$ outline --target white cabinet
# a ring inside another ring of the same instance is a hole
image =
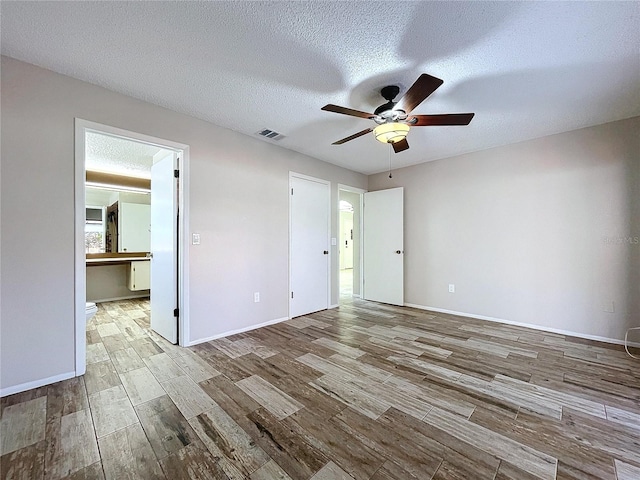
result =
[[[132,261],[128,274],[128,286],[129,290],[133,291],[146,290],[150,289],[150,261],[146,261]]]
[[[146,204],[140,204],[119,202],[118,221],[118,228],[119,252],[150,252],[150,205]]]

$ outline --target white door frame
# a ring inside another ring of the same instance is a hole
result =
[[[188,281],[189,209],[189,146],[187,145],[77,118],[75,118],[75,255],[74,259],[75,295],[75,376],[84,375],[86,368],[86,261],[84,234],[85,224],[85,183],[86,179],[85,156],[85,140],[87,132],[94,132],[158,146],[158,147],[176,151],[180,153],[178,165],[180,172],[180,183],[178,203],[179,211],[178,281],[179,289],[178,307],[180,312],[178,328],[179,344],[183,346],[189,335],[189,288]]]
[[[327,264],[327,277],[328,281],[327,290],[327,309],[332,308],[331,299],[331,274],[333,258],[331,242],[331,220],[332,216],[331,201],[331,182],[326,180],[290,171],[289,174],[289,253],[289,263],[288,267],[289,272],[288,279],[288,318],[291,319],[291,293],[292,289],[291,280],[291,268],[292,234],[292,218],[291,209],[292,196],[290,193],[292,188],[292,178],[296,178],[315,182],[329,186],[328,211],[327,238],[327,243],[329,254],[329,258]]]
[[[360,234],[358,239],[359,243],[359,263],[360,267],[359,272],[359,289],[360,295],[353,295],[356,297],[362,297],[364,285],[364,268],[363,243],[364,225],[363,221],[364,205],[364,194],[367,190],[342,184],[338,184],[338,216],[339,214],[340,191],[345,191],[358,194],[359,196],[359,206],[360,210],[359,221],[359,230]],[[339,286],[339,278],[340,272],[338,267],[337,276]],[[338,222],[338,228],[340,228],[340,222]],[[339,236],[341,232],[338,232]]]

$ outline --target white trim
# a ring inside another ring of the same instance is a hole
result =
[[[179,291],[178,306],[180,313],[178,327],[178,333],[179,345],[184,346],[187,342],[190,335],[189,297],[190,293],[189,288],[189,251],[190,239],[189,210],[190,162],[190,147],[183,144],[181,157],[178,162],[179,176],[180,180],[179,185],[179,196],[178,200],[180,237],[178,247],[178,257],[180,260],[178,272]]]
[[[531,324],[492,317],[449,310],[409,303],[405,303],[404,306],[423,310],[460,316],[499,323],[517,326],[553,333],[575,337],[591,340],[620,345],[624,345],[624,340],[622,340],[576,332],[549,327]],[[635,347],[640,347],[640,343],[628,343],[628,345]]]
[[[331,182],[327,180],[303,174],[291,171],[289,171],[289,178],[294,177],[327,185],[331,186]]]
[[[367,190],[356,187],[354,187],[344,184],[338,183],[338,190],[342,190],[354,193],[363,194],[367,192]]]
[[[83,218],[85,214],[79,212],[85,212],[85,183],[86,179],[85,166],[85,144],[86,130],[90,127],[82,120],[76,118],[74,128],[74,143],[75,147],[74,164],[74,198],[75,202],[74,211],[74,236],[75,240],[74,253],[74,293],[75,311],[74,334],[74,360],[75,376],[83,375],[86,370],[86,258],[84,242],[84,223]]]
[[[272,320],[255,325],[219,334],[209,337],[198,339],[190,342],[183,346],[187,347],[222,338],[237,334],[242,333],[264,327],[279,323],[285,321],[290,320],[289,316],[276,319]]]
[[[76,375],[75,371],[72,371],[46,378],[28,382],[0,389],[0,397],[4,397],[10,395],[22,392],[36,388],[72,378]]]
[[[330,308],[332,292],[331,288],[332,284],[331,280],[332,262],[331,234],[332,230],[331,226],[332,210],[331,196],[332,194],[330,181],[306,175],[291,171],[289,171],[288,193],[289,197],[289,232],[288,253],[289,273],[288,290],[287,294],[288,298],[288,317],[291,318],[291,240],[292,222],[291,213],[292,197],[291,193],[292,185],[292,178],[297,178],[322,184],[328,186],[328,200],[327,237],[326,241],[327,249],[329,253],[327,261],[327,290],[326,309]]]
[[[75,176],[74,188],[75,210],[75,253],[74,257],[75,267],[75,376],[84,375],[86,368],[86,257],[84,251],[85,176],[85,135],[89,131],[145,143],[176,151],[181,156],[178,165],[180,172],[179,206],[180,212],[179,218],[181,234],[178,251],[180,266],[178,273],[179,291],[178,307],[180,311],[178,330],[180,344],[184,346],[185,340],[189,334],[189,287],[188,283],[189,207],[188,201],[189,171],[189,146],[184,144],[81,119],[75,117],[75,158],[74,162]]]
[[[329,305],[328,309],[332,309],[340,307],[339,306],[339,304],[331,304],[333,305]]]
[[[363,189],[338,183],[338,205],[340,201],[340,190],[355,193],[359,195],[360,210],[359,219],[359,243],[360,241],[359,250],[359,266],[360,264],[359,273],[359,288],[360,294],[351,296],[354,297],[361,298],[364,290],[364,255],[363,257],[364,250],[363,246],[364,224],[364,195],[368,191]],[[340,234],[340,230],[339,207],[338,208],[338,234]],[[339,280],[339,273],[340,269],[338,259],[338,282]]]

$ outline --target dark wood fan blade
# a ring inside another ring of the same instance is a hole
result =
[[[393,149],[395,153],[399,153],[410,148],[408,142],[406,138],[402,140],[394,143],[392,143]]]
[[[354,139],[364,135],[371,132],[374,129],[370,128],[364,130],[350,136],[337,141],[331,144],[334,145],[340,145]]]
[[[443,84],[443,80],[440,79],[427,74],[422,74],[397,103],[394,108],[394,110],[403,110],[404,112],[409,113],[430,95],[440,86]]]
[[[468,125],[471,121],[475,114],[473,113],[463,113],[461,114],[445,114],[423,115],[419,115],[411,116],[407,121],[408,124],[412,126],[427,126]]]
[[[358,117],[370,119],[375,117],[375,115],[371,113],[368,113],[352,109],[331,104],[328,104],[321,108],[321,110]]]

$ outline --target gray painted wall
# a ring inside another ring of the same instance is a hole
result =
[[[338,182],[366,189],[367,177],[282,148],[278,146],[6,57],[2,57],[1,208],[1,373],[0,388],[5,389],[74,372],[74,117],[190,145],[190,231],[201,233],[201,246],[190,246],[189,282],[190,286],[191,341],[288,317],[288,266],[289,170],[332,181],[332,236],[338,237]],[[338,303],[337,256],[332,246],[332,303]],[[253,303],[253,292],[260,292],[261,303]],[[48,208],[44,208],[40,198],[48,198]]]
[[[132,291],[128,289],[128,273],[131,265],[125,264],[123,265],[93,265],[86,268],[86,300],[89,302],[101,302],[127,298],[147,297],[151,294],[149,290],[139,291]]]
[[[634,118],[397,170],[390,180],[386,172],[368,177],[371,191],[401,186],[405,187],[405,303],[467,313],[613,339],[622,339],[627,328],[640,323],[640,118]],[[448,293],[448,284],[455,284],[456,293]],[[612,301],[615,312],[609,311]]]
[[[332,181],[332,236],[338,237],[338,183],[367,189],[367,177],[168,110],[2,56],[1,209],[1,389],[66,375],[74,370],[74,117],[80,118],[191,145],[190,230],[202,234],[202,245],[190,247],[191,341],[288,316],[288,174],[290,170]],[[385,173],[368,177],[370,190],[405,186],[405,299],[409,303],[619,339],[628,326],[640,323],[640,246],[623,239],[640,237],[639,118],[635,118],[398,170],[390,180]],[[337,303],[338,256],[332,246],[332,303]],[[261,303],[252,303],[254,291],[261,292]],[[447,293],[448,283],[456,283],[456,294]],[[40,198],[48,198],[49,209],[43,209]],[[616,312],[603,312],[613,301]]]

